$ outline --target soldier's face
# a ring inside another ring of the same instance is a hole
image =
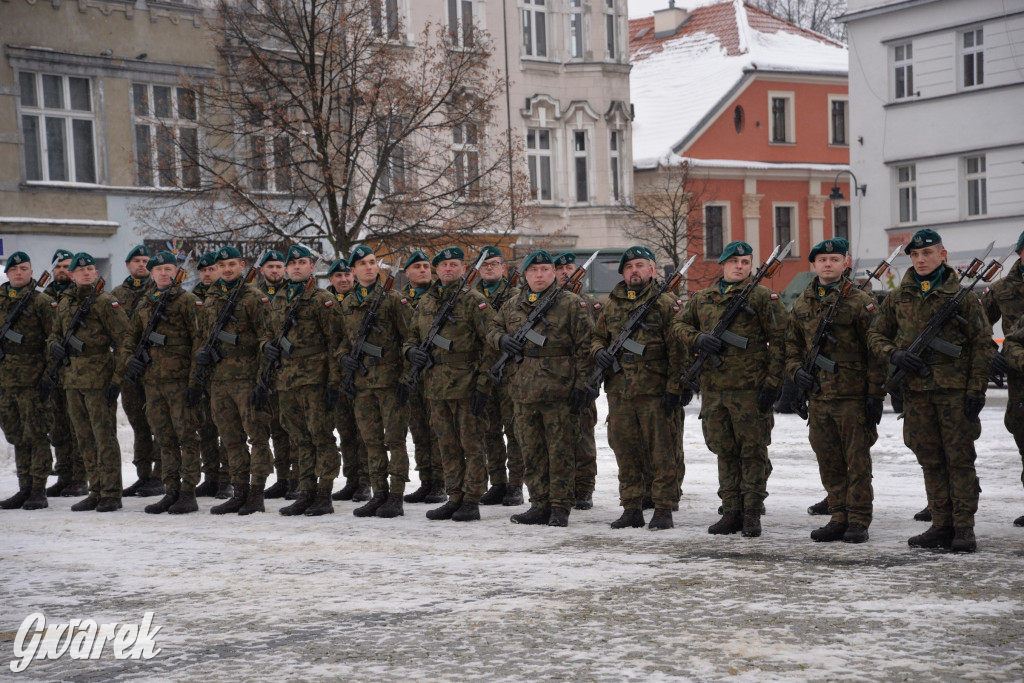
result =
[[[219,275],[225,282],[233,282],[238,279],[241,274],[244,267],[245,263],[242,259],[232,258],[218,261]]]
[[[277,261],[268,261],[259,269],[267,283],[272,284],[277,284],[283,281],[286,268],[283,262]]]
[[[85,286],[94,284],[98,278],[98,271],[95,265],[81,265],[71,272],[71,277],[75,284],[79,286]]]
[[[198,271],[202,284],[208,286],[214,283],[217,279],[219,275],[219,271],[216,265],[212,265],[199,268]]]
[[[526,278],[528,285],[533,292],[540,292],[550,286],[555,280],[555,270],[553,264],[531,264],[526,270],[524,274]]]
[[[68,269],[70,265],[71,258],[58,261],[53,267],[53,274],[54,282],[60,284],[66,283],[70,281],[71,277]]]
[[[632,259],[624,263],[622,275],[627,287],[631,289],[639,289],[646,285],[651,279],[652,275],[651,260],[641,258],[639,259]]]
[[[559,283],[563,283],[571,277],[577,268],[576,264],[570,263],[571,264],[560,265],[555,267],[556,278]]]
[[[344,294],[348,293],[354,287],[354,275],[349,271],[345,272],[337,272],[332,275],[331,281],[337,292]]]
[[[743,256],[731,256],[722,264],[723,268],[723,277],[726,282],[735,283],[743,280],[751,274],[753,257],[749,255]]]
[[[423,261],[419,261],[410,265],[405,271],[406,276],[412,285],[418,287],[424,286],[430,283],[431,279],[431,266],[429,262]]]
[[[818,253],[815,257],[812,267],[817,276],[819,281],[823,284],[828,284],[836,282],[840,279],[848,261],[848,255]]]
[[[139,279],[144,279],[148,274],[147,266],[150,256],[138,255],[131,258],[126,265],[130,275],[134,278]]]
[[[312,275],[313,269],[313,262],[311,258],[304,257],[290,260],[286,268],[289,280],[293,282],[304,282]]]
[[[928,275],[934,271],[946,260],[947,252],[941,244],[927,246],[920,249],[911,249],[909,255],[915,271],[920,276],[924,276]]]
[[[479,270],[480,276],[482,281],[489,284],[499,281],[503,275],[503,267],[504,263],[502,257],[493,257],[484,261],[481,265]]]
[[[460,279],[465,272],[465,264],[463,260],[459,259],[447,259],[449,260],[440,261],[436,267],[438,277],[442,285],[449,285]]]
[[[380,268],[374,255],[371,254],[357,261],[351,267],[354,277],[362,286],[367,287],[373,284],[377,280]]]
[[[6,274],[11,285],[16,288],[20,288],[28,284],[32,280],[33,271],[31,263],[22,263],[10,267],[7,271]]]
[[[149,272],[155,284],[158,289],[165,289],[170,286],[174,278],[177,268],[174,264],[163,264],[156,266]]]

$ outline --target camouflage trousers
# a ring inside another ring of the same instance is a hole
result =
[[[46,414],[40,401],[38,391],[31,387],[4,387],[0,392],[0,425],[8,442],[15,447],[15,459],[19,488],[28,489],[35,487],[44,487],[51,472],[52,456],[47,436]]]
[[[420,390],[410,401],[410,431],[413,436],[415,468],[419,474],[421,482],[443,481],[445,477],[445,469],[442,463],[442,458],[437,436],[431,426],[432,409]]]
[[[666,416],[661,404],[661,396],[639,396],[626,398],[618,395],[608,395],[609,407],[608,441],[615,454],[618,470],[620,505],[626,510],[641,510],[644,491],[644,470],[650,473],[652,499],[657,509],[670,509],[678,503],[677,462],[677,437],[675,420]]]
[[[159,451],[154,448],[154,436],[147,418],[145,389],[142,382],[134,383],[124,380],[121,386],[121,403],[134,433],[134,450],[133,461],[139,478],[146,478],[152,476],[159,476],[161,467]]]
[[[162,467],[161,477],[167,490],[194,491],[200,477],[200,455],[198,429],[198,408],[189,407],[184,397],[188,384],[187,378],[177,381],[162,381],[148,384],[146,388],[147,397],[146,408],[147,419],[154,432],[155,444]]]
[[[116,408],[108,406],[104,389],[67,389],[65,392],[74,432],[77,438],[79,449],[82,454],[88,478],[90,495],[94,497],[121,499],[122,493],[121,450],[117,439],[116,420]]]
[[[1004,425],[1013,437],[1022,459],[1022,469],[1021,480],[1024,485],[1024,385],[1024,375],[1011,371],[1008,377],[1009,388],[1007,405],[1004,417]]]
[[[330,414],[324,405],[322,387],[315,385],[290,387],[284,395],[278,390],[281,422],[288,431],[287,439],[293,447],[301,490],[311,491],[318,488],[329,491],[340,472],[340,456],[331,423]]]
[[[214,383],[210,385],[211,411],[227,457],[231,484],[235,485],[252,484],[263,485],[272,470],[272,457],[269,446],[267,420],[257,415],[250,405],[249,398],[254,385],[253,381],[239,380]],[[245,443],[248,437],[249,446]]]
[[[934,526],[973,527],[981,489],[975,467],[976,453],[974,443],[981,433],[980,420],[971,421],[964,415],[965,395],[964,391],[937,390],[929,392],[904,391],[904,442],[914,453],[923,470],[927,499]]]
[[[65,390],[61,387],[55,387],[51,393],[49,408],[49,439],[54,451],[55,459],[55,470],[59,478],[71,481],[87,481],[87,475],[83,459],[75,437],[70,418]]]
[[[486,464],[488,475],[491,485],[507,483],[518,489],[523,484],[525,464],[523,453],[516,435],[514,424],[515,418],[514,402],[508,398],[506,390],[503,385],[490,393],[485,422]]]
[[[597,420],[597,410],[596,403],[592,402],[584,408],[576,418],[579,432],[579,436],[576,443],[574,489],[578,492],[586,492],[591,493],[595,490],[597,471],[597,452],[595,436],[595,431]]]
[[[342,462],[341,471],[346,480],[356,482],[361,486],[370,486],[368,458],[367,451],[359,432],[352,403],[346,396],[342,395],[335,413],[335,421],[340,443]]]
[[[685,475],[685,464],[683,447],[685,412],[681,407],[673,415],[677,434],[675,458],[677,479],[677,500],[682,498],[682,485]],[[642,463],[643,467],[644,495],[645,500],[652,500],[652,487],[653,475],[649,468],[649,464],[645,459]]]
[[[516,436],[525,459],[525,480],[529,493],[531,505],[535,507],[556,507],[568,510],[572,509],[576,500],[574,488],[576,443],[577,437],[576,416],[571,415],[567,402],[553,402],[515,403],[514,423]]]
[[[757,410],[757,390],[745,391],[708,392],[703,395],[700,415],[704,437],[709,450],[717,455],[719,476],[719,494],[724,512],[738,512],[744,509],[759,509],[767,495],[766,485],[769,468],[767,448],[771,441],[771,429],[774,422],[772,413],[764,414]]]
[[[388,491],[398,494],[404,493],[405,485],[409,480],[409,461],[406,443],[406,435],[408,427],[408,407],[399,405],[394,389],[389,387],[376,389],[360,389],[353,403],[355,416],[360,434],[367,450],[370,481],[374,493]]]
[[[280,404],[281,394],[278,390],[270,393],[268,410],[257,412],[257,416],[265,421],[265,427],[273,441],[273,464],[278,480],[299,479],[297,455],[290,446],[289,432],[283,423]],[[329,425],[327,431],[331,431]]]
[[[825,401],[812,399],[808,403],[809,442],[816,456],[822,483],[826,491],[831,520],[845,524],[854,523],[869,527],[872,519],[873,501],[871,447],[877,439],[877,429],[867,418],[864,398]]]
[[[211,404],[208,392],[204,391],[201,402],[198,408],[200,454],[201,458],[201,469],[207,480],[220,484],[230,484],[229,472],[226,454],[220,440],[211,412]]]
[[[461,399],[439,399],[430,401],[431,424],[437,435],[443,465],[446,491],[451,502],[477,503],[486,490],[487,480],[484,432],[486,419],[475,416],[470,411],[470,399]]]

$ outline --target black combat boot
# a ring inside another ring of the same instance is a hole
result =
[[[209,476],[207,476],[202,483],[197,486],[194,491],[194,495],[197,497],[213,497],[216,495],[218,488],[217,482]]]
[[[374,491],[373,495],[366,504],[353,510],[354,516],[361,517],[370,517],[374,516],[379,508],[384,505],[388,499],[389,491],[385,488],[380,490]]]
[[[122,502],[120,498],[106,497],[108,498],[100,498],[95,508],[95,512],[110,512],[118,510],[122,508]]]
[[[645,526],[645,522],[642,510],[638,509],[624,509],[622,515],[616,520],[609,524],[612,529],[635,528],[641,528]]]
[[[508,488],[508,484],[503,482],[492,485],[489,489],[480,499],[479,504],[482,505],[495,505],[502,504]]]
[[[239,509],[237,514],[241,516],[245,516],[253,514],[257,512],[265,512],[265,507],[264,500],[266,493],[264,483],[251,483],[244,505]]]
[[[857,523],[850,523],[842,538],[843,542],[850,543],[861,543],[866,542],[869,538],[868,530],[864,525]]]
[[[827,498],[807,508],[808,514],[814,516],[826,515],[829,514]]]
[[[950,547],[953,552],[974,552],[978,549],[973,527],[955,527],[954,534]]]
[[[455,512],[459,510],[462,505],[461,501],[457,501],[449,500],[440,507],[430,510],[426,513],[426,517],[431,520],[449,520],[453,518]]]
[[[656,508],[653,516],[648,526],[649,530],[659,530],[670,529],[674,527],[673,519],[671,510]]]
[[[528,525],[548,525],[551,515],[551,511],[550,507],[538,507],[532,506],[527,512],[512,515],[510,519],[512,523]]]
[[[224,482],[219,484],[215,496],[216,499],[227,500],[234,496],[234,489],[231,483]]]
[[[52,485],[46,488],[46,495],[49,497],[59,497],[64,489],[69,484],[70,480],[64,477],[58,477],[58,480]]]
[[[848,525],[838,521],[829,521],[826,525],[811,532],[809,537],[816,542],[831,542],[843,540],[844,536],[848,529]]]
[[[509,485],[505,495],[502,501],[502,505],[507,507],[514,506],[519,506],[524,504],[524,499],[522,485]]]
[[[144,482],[144,484],[133,494],[137,497],[150,497],[165,494],[165,485],[159,478],[151,477]]]
[[[72,505],[70,509],[75,512],[82,511],[91,511],[95,510],[100,500],[98,495],[90,494],[87,497]]]
[[[287,485],[286,480],[279,475],[275,483],[263,491],[263,499],[276,499],[283,498],[287,491]]]
[[[561,507],[551,507],[547,526],[558,527],[567,527],[569,518],[569,510]]]
[[[1013,525],[1017,527],[1024,527],[1024,516],[1020,516],[1014,520]]]
[[[576,502],[573,509],[580,510],[589,510],[593,508],[592,493],[593,492],[580,490],[576,492]]]
[[[279,514],[286,516],[295,516],[304,515],[307,510],[312,505],[316,495],[316,491],[312,489],[303,489],[299,491],[298,496],[290,505],[283,507],[279,510]]]
[[[0,502],[0,509],[20,509],[28,499],[31,492],[30,486],[26,485],[19,488],[19,491],[9,498]]]
[[[148,476],[144,477],[140,472],[138,479],[131,485],[123,489],[122,494],[123,497],[132,497],[136,496],[138,491],[143,487],[148,480]]]
[[[762,531],[760,519],[761,515],[759,511],[749,510],[744,510],[742,521],[742,536],[751,538],[761,536]]]
[[[954,537],[954,529],[950,526],[937,526],[933,525],[923,533],[907,540],[910,547],[927,548],[950,548]]]
[[[404,496],[404,502],[416,504],[417,503],[424,503],[427,496],[431,490],[432,486],[432,482],[427,479],[423,479],[420,486],[415,491]]]
[[[332,484],[325,487],[318,487],[315,497],[309,507],[302,513],[306,516],[320,516],[328,514],[333,514],[335,511],[332,502]]]
[[[144,512],[148,514],[161,514],[168,511],[171,506],[177,501],[180,495],[179,490],[173,489],[169,489],[163,497],[156,503],[148,505],[144,508]]]
[[[63,490],[60,495],[63,497],[76,497],[88,495],[89,491],[87,482],[79,480],[72,480]]]
[[[179,494],[177,501],[168,509],[168,514],[173,515],[192,513],[199,509],[195,491],[188,491],[182,490]]]
[[[360,484],[352,496],[352,502],[363,502],[371,500],[372,494],[370,485]]]
[[[720,520],[708,528],[708,533],[714,535],[723,535],[732,534],[740,531],[743,527],[743,514],[737,511],[723,513]]]
[[[429,504],[445,503],[448,499],[448,497],[444,481],[443,480],[431,480],[431,488],[423,502]]]
[[[337,501],[351,501],[355,492],[358,488],[358,482],[350,478],[343,487],[332,495],[332,500]]]
[[[403,495],[399,493],[389,493],[385,503],[376,509],[375,516],[383,518],[392,518],[400,516],[404,516]]]
[[[919,512],[914,514],[914,521],[931,522],[932,520],[932,515],[930,509],[926,507]]]
[[[22,504],[22,509],[27,510],[35,510],[47,508],[48,506],[46,488],[42,485],[32,487],[29,498]]]
[[[299,479],[287,479],[287,489],[284,495],[284,500],[297,500],[300,494]]]
[[[481,517],[478,503],[462,502],[460,506],[451,517],[452,521],[460,522],[471,521],[479,521]]]
[[[232,514],[237,513],[244,504],[248,496],[249,487],[248,483],[240,483],[232,485],[233,493],[231,497],[222,504],[215,506],[210,509],[211,514],[217,515]]]

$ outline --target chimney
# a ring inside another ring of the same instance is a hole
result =
[[[675,7],[675,0],[669,0],[669,8],[654,11],[654,22],[655,38],[664,38],[673,35],[687,20],[690,14],[684,9]]]

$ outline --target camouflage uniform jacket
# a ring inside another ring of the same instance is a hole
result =
[[[237,344],[233,345],[221,340],[216,343],[217,352],[223,356],[222,360],[210,367],[208,382],[226,382],[242,380],[255,381],[259,365],[259,338],[264,334],[266,310],[269,300],[255,287],[246,284],[240,276],[235,286],[244,287],[245,291],[239,295],[234,311],[234,319],[224,324],[223,333],[237,335]],[[231,291],[219,281],[208,288],[206,300],[200,303],[199,324],[201,345],[205,343]]]
[[[204,284],[200,281],[195,284],[192,291],[200,301],[204,301],[210,287],[210,286]]]
[[[824,340],[819,355],[835,362],[838,370],[833,374],[819,368],[815,373],[820,385],[820,392],[808,395],[813,400],[826,400],[860,398],[870,395],[877,398],[884,398],[885,393],[882,388],[887,366],[869,351],[867,343],[868,332],[878,310],[873,296],[854,287],[839,304],[830,333],[835,341]],[[802,365],[811,348],[819,323],[838,296],[838,288],[834,288],[823,299],[819,299],[815,290],[819,283],[815,278],[797,299],[791,312],[785,345],[786,353],[786,376],[791,378]]]
[[[474,286],[475,291],[479,292],[492,307],[499,311],[506,305],[515,300],[521,292],[521,288],[516,286],[505,286],[509,279],[503,276],[498,285],[491,294],[489,294],[482,280],[478,280]],[[491,296],[497,296],[497,301],[491,301]]]
[[[1006,359],[1012,370],[1018,373],[1024,373],[1024,319],[1021,319],[1015,328],[1006,335],[1003,350]]]
[[[363,353],[362,362],[368,371],[367,375],[355,374],[355,385],[357,389],[374,389],[395,387],[403,371],[402,345],[407,333],[407,325],[399,294],[393,291],[385,293],[379,282],[360,302],[355,290],[364,289],[358,283],[340,304],[341,322],[338,329],[340,340],[335,352],[338,357],[351,352],[364,318],[374,300],[382,295],[386,297],[379,307],[375,325],[366,340],[382,349],[382,357],[378,359]]]
[[[489,395],[494,387],[486,371],[497,359],[496,354],[486,341],[491,321],[496,315],[481,292],[471,288],[460,296],[447,323],[440,329],[440,335],[452,342],[450,352],[435,346],[429,351],[435,359],[436,365],[422,371],[424,396],[428,399],[468,399],[475,389]],[[458,283],[451,284],[442,295],[439,282],[434,282],[418,300],[403,350],[403,354],[410,348],[420,344],[429,331],[439,310],[447,298],[456,294]]]
[[[308,291],[301,291],[294,324],[285,336],[292,346],[288,357],[282,354],[280,366],[275,376],[277,389],[282,390],[292,387],[312,385],[337,387],[341,381],[342,373],[338,358],[332,353],[339,319],[333,311],[338,305],[333,295],[322,289],[315,287]],[[279,290],[267,309],[267,328],[263,336],[264,342],[277,337],[288,310],[296,300],[288,300],[288,286]]]
[[[167,297],[162,319],[154,329],[154,333],[165,336],[163,345],[153,344],[149,350],[151,361],[140,379],[148,383],[172,380],[177,381],[188,380],[193,372],[193,357],[205,339],[199,335],[198,297],[178,286],[173,286],[163,293],[155,289],[145,296],[135,315],[128,323],[124,340],[118,351],[119,360],[118,367],[122,368],[133,355],[152,316],[160,297]],[[123,378],[118,374],[114,382],[120,384]]]
[[[111,293],[123,309],[128,320],[132,319],[142,302],[144,294],[148,294],[156,288],[151,277],[140,279],[129,276],[119,285],[113,289]]]
[[[6,356],[0,365],[0,387],[10,388],[33,387],[37,385],[49,361],[47,340],[53,332],[53,298],[42,292],[36,292],[29,304],[11,328],[12,332],[23,335],[21,342],[17,344],[9,339],[0,339]],[[35,278],[19,291],[15,291],[8,282],[0,287],[0,324],[5,324],[10,313],[20,300],[35,288],[37,283]]]
[[[976,296],[970,294],[961,302],[958,313],[968,324],[962,325],[954,318],[946,323],[939,335],[942,340],[963,347],[960,357],[956,359],[937,352],[925,353],[925,360],[931,365],[929,377],[921,377],[915,373],[907,373],[905,387],[912,391],[930,391],[938,389],[965,390],[969,396],[984,397],[990,373],[990,366],[995,347],[991,337],[991,327]],[[920,334],[945,301],[954,296],[960,288],[956,271],[946,266],[945,282],[923,299],[912,268],[907,271],[899,289],[890,292],[882,303],[880,312],[873,324],[868,336],[870,348],[881,359],[889,359],[895,350],[907,348]]]
[[[571,292],[563,291],[546,315],[533,329],[548,339],[542,348],[527,340],[525,345],[522,364],[516,365],[512,359],[505,367],[511,401],[523,403],[566,401],[572,388],[583,390],[593,366],[590,356],[590,341],[593,329],[586,302]],[[515,299],[508,301],[491,321],[487,339],[494,349],[499,349],[500,339],[503,334],[513,334],[525,323],[528,316],[547,291],[538,293],[532,303],[529,288],[523,288]]]
[[[747,302],[754,315],[741,311],[729,328],[730,332],[748,338],[747,349],[740,349],[724,342],[720,354],[723,364],[717,368],[710,362],[704,365],[701,377],[701,391],[759,390],[763,388],[778,388],[782,383],[785,338],[788,316],[777,294],[762,286],[756,286]],[[723,295],[717,283],[694,294],[675,321],[673,329],[689,350],[694,350],[698,334],[711,332],[734,296],[739,294],[749,281],[749,276]],[[681,369],[685,372],[691,359],[687,358]]]
[[[427,293],[434,285],[436,281],[432,281],[425,292],[417,293],[416,289],[409,284],[399,292],[400,296],[399,300],[404,314],[406,318],[407,327],[411,326],[415,311]]]
[[[273,301],[278,293],[282,293],[286,289],[288,282],[283,280],[282,282],[272,285],[261,279],[257,287],[267,298]]]
[[[1024,317],[1024,272],[1022,263],[1019,258],[1006,275],[986,289],[982,297],[982,302],[990,324],[995,325],[1002,317],[1004,334],[1009,335]]]
[[[645,346],[644,353],[640,356],[623,351],[618,358],[623,371],[614,374],[606,373],[606,393],[626,398],[654,395],[658,396],[667,391],[678,395],[683,393],[678,369],[683,363],[684,349],[672,331],[673,320],[679,309],[673,296],[667,293],[659,295],[660,285],[653,279],[632,299],[628,298],[626,284],[620,281],[612,290],[608,302],[596,316],[596,324],[590,343],[591,356],[600,348],[607,348],[621,331],[634,309],[654,297],[659,297],[649,311],[642,325],[631,334],[630,340]],[[589,311],[595,310],[588,304]]]
[[[104,389],[111,383],[114,376],[120,377],[123,373],[119,366],[115,372],[116,357],[112,349],[123,341],[127,320],[125,313],[112,294],[101,291],[74,335],[84,344],[81,353],[73,352],[63,375],[63,386],[68,389],[89,390]],[[50,342],[62,340],[78,307],[94,291],[92,286],[72,288],[61,300],[56,310],[56,318]]]

